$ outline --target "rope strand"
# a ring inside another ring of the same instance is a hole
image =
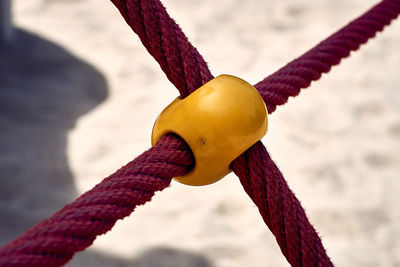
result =
[[[363,44],[373,37],[399,15],[400,11],[400,0],[383,0],[364,14],[351,22],[328,38],[321,42],[298,58],[292,61],[268,77],[254,85],[256,89],[260,92],[267,106],[269,114],[274,112],[277,106],[285,104],[290,97],[297,96],[302,88],[306,88],[310,86],[311,82],[319,79],[323,73],[329,72],[332,66],[340,64],[341,59],[349,56],[351,51],[356,51]]]
[[[185,97],[213,78],[207,64],[194,46],[190,43],[188,39],[176,23],[168,14],[165,8],[159,0],[111,0],[118,9],[128,24],[139,37],[150,54],[154,57],[169,80],[179,91],[181,95]]]
[[[48,219],[29,230],[17,239],[0,249],[0,266],[59,266],[65,264],[75,253],[88,247],[97,236],[110,230],[117,220],[129,215],[136,207],[150,200],[154,193],[168,187],[172,177],[182,175],[191,169],[194,163],[190,150],[180,138],[169,134],[153,147],[92,189]],[[268,154],[262,143],[258,142],[232,163],[232,168],[239,177],[246,191],[257,206],[265,222],[275,236],[284,255],[292,266],[332,266],[317,233],[308,220],[302,207],[288,186],[279,170]],[[312,81],[319,79],[322,73],[328,72],[333,65],[339,64],[341,59],[347,56],[379,31],[400,13],[400,0],[384,0],[358,19],[354,21],[303,55],[255,85],[264,99],[271,114],[278,106],[286,103],[289,97],[297,95],[301,88],[307,88]],[[170,18],[162,4],[157,0],[112,0],[127,22],[138,35],[148,51],[158,62],[170,81],[176,86],[183,98],[213,77],[204,60],[198,52],[190,43],[177,24]]]
[[[308,220],[306,215],[300,203],[288,186],[283,176],[269,155],[267,151],[260,141],[258,142],[235,160],[231,165],[232,170],[239,178],[246,192],[257,206],[264,221],[275,237],[280,247],[282,252],[292,266],[333,266],[327,254],[317,233]]]
[[[185,174],[193,167],[194,160],[189,148],[180,138],[174,135],[166,135],[157,144],[104,180],[92,189],[81,196],[72,203],[66,206],[51,217],[32,228],[15,240],[0,249],[0,266],[60,266],[68,262],[76,252],[83,250],[92,244],[97,236],[105,233],[111,229],[117,220],[124,218],[134,211],[136,207],[150,201],[156,191],[160,191],[168,187],[173,177]]]

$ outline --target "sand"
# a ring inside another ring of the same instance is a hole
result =
[[[169,83],[155,61],[151,58],[110,1],[86,0],[14,0],[14,21],[17,27],[16,44],[1,48],[0,69],[0,196],[0,245],[4,244],[93,186],[115,170],[149,148],[152,125],[159,112],[177,96],[177,90]],[[385,32],[369,43],[286,105],[270,116],[270,127],[264,143],[305,208],[310,219],[320,233],[329,254],[337,266],[400,266],[400,163],[400,55],[400,21],[395,21]],[[117,223],[111,232],[98,238],[90,249],[78,254],[68,266],[172,266],[233,267],[284,266],[288,265],[254,205],[245,193],[236,177],[231,174],[218,183],[204,187],[189,187],[173,182],[171,187],[157,194],[151,203],[139,208],[129,217]],[[314,0],[250,1],[220,0],[165,0],[164,4],[205,58],[214,74],[229,73],[255,83],[307,50],[371,6],[375,1]]]

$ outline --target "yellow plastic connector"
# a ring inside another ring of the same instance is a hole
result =
[[[186,175],[173,178],[183,184],[192,185],[206,185],[218,181],[231,171],[228,167],[232,161],[264,136],[268,126],[267,111],[264,101],[255,88],[242,79],[229,75],[220,75],[204,85],[184,99],[178,98],[165,108],[154,124],[152,135],[152,142],[153,146],[166,133],[175,133],[185,141],[192,150],[195,160],[194,168]]]

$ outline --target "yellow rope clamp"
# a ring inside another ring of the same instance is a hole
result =
[[[184,184],[191,185],[206,185],[218,181],[230,172],[229,166],[232,161],[259,140],[266,134],[268,126],[267,110],[264,101],[255,88],[245,81],[237,77],[229,75],[220,75],[202,86],[184,99],[177,98],[171,104],[166,107],[158,117],[153,127],[152,140],[153,146],[164,134],[173,133],[181,137],[191,149],[195,159],[194,168],[184,176],[176,177],[174,179]]]

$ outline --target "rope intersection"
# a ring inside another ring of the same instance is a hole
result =
[[[183,175],[193,167],[194,161],[192,153],[183,140],[174,135],[167,135],[154,146],[107,178],[73,202],[0,249],[0,266],[60,266],[68,262],[76,252],[83,250],[92,244],[97,235],[103,234],[110,230],[118,219],[122,219],[132,213],[136,207],[150,201],[155,192],[168,187],[173,177]],[[265,223],[275,236],[283,254],[292,266],[333,266],[316,231],[308,220],[304,210],[261,142],[258,142],[231,163],[231,168],[239,178],[246,192],[258,207]],[[298,95],[302,88],[306,88],[334,66],[373,37],[400,14],[400,0],[383,0],[367,12],[338,31],[301,56],[255,85],[266,103],[269,113],[274,112],[277,106],[286,103],[289,97]],[[168,14],[159,0],[111,0],[130,26],[135,31],[150,54],[155,58],[166,75],[179,91],[183,98],[213,78],[204,59],[190,43],[179,27]]]

